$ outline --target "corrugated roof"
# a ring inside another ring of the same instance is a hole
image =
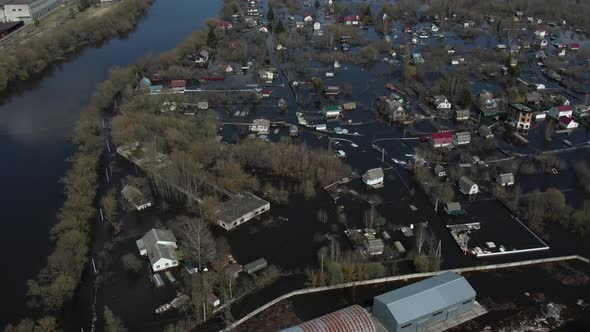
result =
[[[361,307],[357,305],[355,305],[342,309],[301,324],[280,331],[282,332],[376,332],[376,329],[368,313]]]
[[[449,306],[475,297],[476,293],[464,277],[451,272],[446,272],[441,274],[387,293],[381,295],[374,298],[375,303],[380,302],[386,305],[389,310],[390,315],[394,317],[397,323],[401,325],[419,318],[441,310]]]

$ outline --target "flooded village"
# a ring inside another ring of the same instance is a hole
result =
[[[65,319],[76,329],[116,331],[305,331],[313,327],[329,331],[579,331],[588,328],[590,225],[590,9],[574,1],[492,1],[223,0],[218,18],[212,18],[174,49],[112,71],[109,79],[97,87],[90,113],[99,123],[81,121],[101,142],[82,140],[81,150],[98,148],[98,217],[91,225],[90,249],[75,296],[65,304]],[[34,296],[40,303],[49,303],[42,284]]]

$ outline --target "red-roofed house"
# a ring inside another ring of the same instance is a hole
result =
[[[448,146],[452,144],[452,139],[453,137],[452,132],[448,131],[442,131],[444,132],[439,132],[433,133],[431,137],[433,146],[436,147],[443,147]]]
[[[218,26],[223,28],[227,30],[232,29],[233,27],[232,23],[228,21],[223,21],[223,20],[218,22]]]
[[[572,117],[573,109],[574,108],[570,105],[559,105],[561,106],[556,106],[551,108],[548,112],[549,116],[555,119],[559,119],[562,117]]]
[[[566,129],[571,129],[578,128],[578,124],[579,125],[572,117],[563,116],[559,118],[559,126]]]
[[[571,117],[569,117],[563,116],[559,118],[559,126],[566,129],[572,129],[577,128],[579,124]]]
[[[174,90],[184,90],[186,86],[186,80],[172,80],[170,83],[170,87]]]
[[[580,44],[578,43],[571,43],[569,46],[570,50],[579,50],[580,46]]]

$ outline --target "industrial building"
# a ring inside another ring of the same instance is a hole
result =
[[[388,332],[412,332],[425,331],[429,326],[454,319],[458,316],[472,310],[475,306],[475,291],[463,276],[450,272],[441,274],[401,288],[375,297],[373,303],[373,314]]]
[[[62,4],[63,0],[0,0],[0,20],[7,22],[13,22],[22,21],[25,23],[31,23],[39,19],[47,14],[52,10]]]
[[[376,332],[376,328],[369,313],[357,304],[349,307],[336,311],[320,317],[286,329],[281,330],[281,332]]]

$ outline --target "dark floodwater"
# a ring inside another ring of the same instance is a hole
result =
[[[89,102],[96,85],[107,78],[110,67],[129,65],[139,58],[150,53],[156,54],[172,48],[194,30],[202,25],[207,18],[217,15],[222,2],[215,0],[161,0],[156,2],[145,17],[140,20],[136,30],[121,38],[111,40],[99,46],[83,50],[64,63],[54,66],[32,81],[20,84],[0,96],[0,148],[4,154],[0,168],[0,196],[3,215],[0,222],[2,226],[4,239],[0,244],[0,251],[9,254],[0,279],[0,311],[0,328],[26,315],[27,311],[25,304],[26,280],[33,277],[45,265],[47,256],[52,248],[52,244],[49,240],[49,230],[56,222],[56,214],[63,201],[62,186],[59,181],[69,165],[64,160],[75,152],[75,147],[67,140],[77,119],[80,109]]]

